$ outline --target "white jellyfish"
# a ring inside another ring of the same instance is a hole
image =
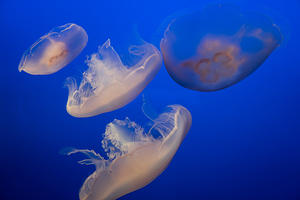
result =
[[[102,145],[107,154],[108,159],[104,159],[101,155],[92,150],[84,150],[72,149],[65,152],[69,155],[76,153],[84,153],[89,158],[78,162],[84,165],[96,165],[96,170],[85,181],[80,190],[80,200],[110,200],[115,199],[141,188],[145,186],[151,182],[163,172],[169,164],[179,147],[185,136],[189,130],[192,122],[192,118],[190,113],[187,109],[180,105],[172,105],[168,107],[168,111],[161,114],[153,121],[153,124],[147,134],[142,127],[127,118],[123,121],[119,120],[115,120],[107,125]]]
[[[83,73],[83,79],[78,87],[75,80],[71,78],[66,82],[69,89],[69,94],[66,109],[69,114],[75,117],[88,117],[115,110],[124,106],[136,98],[139,94],[148,84],[154,77],[160,69],[162,62],[162,57],[159,50],[156,47],[149,43],[144,42],[140,45],[133,45],[129,47],[129,53],[132,55],[137,57],[139,61],[134,65],[129,67],[123,64],[118,54],[110,44],[109,38],[99,49],[97,53],[93,54],[87,62],[89,69]]]
[[[24,53],[19,66],[19,72],[24,71],[30,74],[35,75],[42,75],[51,74],[56,72],[70,63],[73,59],[79,55],[86,45],[88,40],[88,36],[86,32],[82,27],[72,23],[64,24],[53,29],[48,33],[43,36],[36,42]]]

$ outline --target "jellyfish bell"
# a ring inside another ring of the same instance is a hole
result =
[[[48,33],[43,36],[36,42],[24,53],[19,66],[19,72],[24,71],[30,74],[35,75],[42,75],[51,74],[56,72],[68,64],[76,57],[77,57],[87,44],[88,38],[86,31],[82,27],[71,23],[63,25],[53,29]]]
[[[139,94],[148,84],[158,72],[162,63],[162,57],[158,49],[153,45],[147,42],[137,45],[131,45],[129,48],[129,53],[135,56],[137,61],[131,66],[126,66],[121,60],[118,54],[111,45],[109,38],[99,49],[97,53],[93,54],[87,62],[89,69],[83,73],[83,79],[78,87],[74,79],[67,79],[67,85],[69,89],[69,94],[66,107],[69,114],[75,117],[88,117],[115,110],[124,106],[136,98]]]
[[[93,150],[68,149],[65,153],[69,155],[76,153],[84,153],[89,158],[78,163],[86,165],[92,164],[96,166],[96,171],[91,174],[85,181],[80,190],[80,200],[109,200],[116,199],[128,193],[132,192],[145,186],[151,182],[164,171],[169,164],[190,128],[192,120],[190,112],[182,106],[178,105],[170,105],[168,111],[161,114],[153,122],[153,124],[147,134],[142,127],[127,118],[124,120],[115,120],[107,125],[102,144],[102,146],[107,153],[108,160],[104,158]],[[155,131],[159,133],[161,137],[154,137],[152,133]]]
[[[282,38],[279,28],[266,16],[254,13],[243,13],[237,8],[225,5],[215,5],[207,8],[202,11],[194,12],[180,16],[172,20],[167,27],[160,45],[166,68],[171,77],[178,83],[183,86],[190,89],[202,91],[213,91],[222,89],[230,86],[245,78],[259,67],[272,52],[277,47],[280,45]]]

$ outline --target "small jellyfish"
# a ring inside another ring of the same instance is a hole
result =
[[[56,72],[71,62],[83,50],[86,45],[88,40],[88,36],[85,30],[81,27],[75,24],[69,23],[64,25],[53,28],[50,32],[43,36],[28,49],[23,55],[21,61],[19,65],[19,72],[24,71],[30,74],[35,75],[42,75],[51,74]]]
[[[129,47],[129,53],[132,55],[137,57],[138,62],[131,66],[130,67],[123,64],[118,54],[110,44],[110,39],[108,39],[99,49],[97,53],[93,54],[87,62],[88,68],[83,74],[83,78],[78,88],[76,83],[77,82],[70,77],[67,81],[67,85],[69,89],[69,94],[66,107],[69,114],[75,117],[88,117],[115,110],[124,106],[136,98],[139,94],[155,76],[161,67],[162,61],[162,57],[159,50],[156,47],[149,43],[144,42],[140,45],[133,45]]]
[[[80,200],[109,200],[116,199],[124,195],[139,189],[145,186],[151,182],[163,172],[169,164],[179,147],[185,136],[189,130],[192,122],[192,118],[190,112],[182,106],[178,105],[168,106],[168,111],[161,114],[153,120],[153,124],[147,134],[142,127],[127,118],[124,120],[115,120],[107,125],[102,144],[103,148],[107,154],[108,159],[103,158],[101,155],[92,150],[82,149],[69,149],[64,152],[68,155],[76,153],[82,153],[89,158],[78,162],[84,165],[96,165],[96,170],[84,182],[79,194]]]
[[[230,86],[245,78],[262,64],[275,48],[279,46],[282,38],[278,27],[263,15],[242,13],[236,8],[229,6],[218,5],[209,7],[202,11],[181,16],[173,20],[168,26],[161,41],[160,45],[166,68],[171,77],[178,83],[183,86],[190,89],[202,91],[213,91],[222,89]]]

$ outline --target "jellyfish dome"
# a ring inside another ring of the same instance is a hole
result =
[[[166,68],[171,77],[178,83],[184,87],[195,90],[204,91],[213,91],[222,89],[230,86],[245,78],[260,66],[276,47],[280,45],[282,37],[278,27],[274,24],[265,16],[258,14],[243,13],[237,8],[225,5],[215,5],[207,8],[202,11],[194,12],[174,18],[164,32],[164,36],[160,44]]]
[[[71,62],[75,58],[76,58],[86,45],[88,40],[88,36],[86,32],[82,27],[72,23],[69,23],[50,30],[50,32],[41,37],[24,53],[19,66],[19,72],[24,71],[30,74],[35,75],[42,75],[51,74],[56,72]]]
[[[77,86],[76,81],[70,77],[67,81],[67,85],[69,89],[69,94],[66,109],[69,114],[75,117],[88,117],[115,110],[124,106],[136,98],[140,93],[156,75],[162,64],[162,57],[159,50],[152,44],[144,42],[138,45],[131,45],[129,48],[129,53],[137,58],[138,61],[132,66],[127,66],[123,64],[118,54],[110,44],[110,39],[108,39],[99,49],[97,53],[93,54],[87,62],[89,69],[83,73],[83,78],[79,86]]]
[[[153,120],[153,124],[147,134],[141,126],[127,118],[124,120],[115,120],[107,125],[102,144],[102,146],[107,153],[107,160],[99,154],[92,150],[82,149],[70,149],[64,152],[68,155],[76,153],[83,153],[89,158],[78,162],[82,165],[96,165],[96,171],[91,174],[84,182],[79,194],[80,200],[109,200],[116,199],[126,194],[141,188],[147,185],[163,172],[169,164],[190,128],[192,120],[190,112],[182,106],[178,105],[171,105],[166,112],[160,114],[157,118]],[[159,136],[153,136],[157,134],[158,132]]]

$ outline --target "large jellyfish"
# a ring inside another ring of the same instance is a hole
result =
[[[86,32],[82,27],[72,23],[70,23],[54,28],[51,31],[38,39],[29,49],[25,51],[19,65],[19,72],[24,71],[30,74],[35,75],[42,75],[51,74],[58,71],[72,61],[83,50],[86,45],[88,40],[88,36]]]
[[[168,111],[161,114],[153,121],[153,124],[147,134],[142,127],[127,118],[123,121],[119,120],[115,120],[107,125],[105,134],[102,142],[102,146],[107,153],[108,160],[104,158],[93,150],[84,150],[72,149],[66,152],[69,155],[80,152],[84,154],[89,158],[78,162],[87,166],[92,164],[96,166],[96,171],[91,174],[85,181],[79,192],[80,200],[113,200],[147,185],[163,172],[169,164],[191,126],[192,118],[190,112],[182,106],[177,105],[168,106]]]
[[[131,66],[130,67],[123,64],[118,54],[110,44],[110,39],[108,39],[99,49],[97,53],[93,54],[87,62],[89,69],[83,73],[83,78],[78,88],[76,82],[76,81],[70,78],[67,82],[67,86],[69,87],[69,94],[66,108],[69,114],[75,117],[88,117],[115,110],[124,106],[137,97],[138,95],[154,77],[160,69],[162,62],[162,57],[159,51],[156,47],[149,43],[144,42],[140,45],[133,45],[129,47],[129,53],[137,58],[138,62]]]
[[[174,19],[167,27],[160,45],[162,52],[166,68],[171,77],[178,83],[183,86],[190,89],[202,91],[212,91],[222,89],[232,85],[245,78],[262,64],[275,48],[279,46],[282,38],[278,27],[274,24],[265,16],[258,14],[242,13],[236,8],[229,6],[218,5],[209,7],[202,11],[184,15]]]

